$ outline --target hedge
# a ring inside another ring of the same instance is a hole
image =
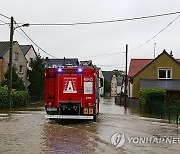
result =
[[[3,108],[8,108],[10,104],[9,105],[8,91],[7,87],[1,87],[0,85],[0,108],[3,109],[1,108],[5,109]]]
[[[141,110],[146,112],[149,113],[155,113],[162,112],[164,107],[166,95],[166,91],[162,89],[158,88],[146,88],[148,89],[144,89],[140,90],[140,108]]]
[[[17,91],[13,89],[12,91],[11,100],[11,107],[13,108],[25,106],[29,103],[29,95],[27,91]],[[3,109],[10,108],[10,104],[8,94],[8,90],[7,86],[1,87],[0,85],[0,109]]]
[[[12,101],[12,107],[16,107],[14,108],[19,107],[26,106],[28,104],[29,100],[29,95],[27,91],[13,91],[12,94],[12,99],[11,97]]]

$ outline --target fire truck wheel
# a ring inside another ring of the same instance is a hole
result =
[[[61,120],[59,119],[55,119],[55,122],[60,124],[61,122]]]
[[[96,115],[93,116],[93,121],[96,122],[97,120]]]

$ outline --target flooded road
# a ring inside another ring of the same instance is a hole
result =
[[[20,111],[13,113],[0,113],[0,153],[5,154],[40,154],[38,153],[47,154],[59,154],[68,153],[79,154],[81,153],[104,154],[139,153],[160,153],[176,154],[180,153],[180,142],[177,138],[180,137],[180,128],[173,124],[169,124],[159,119],[147,118],[139,116],[134,110],[128,108],[125,112],[124,107],[120,107],[114,104],[114,99],[102,99],[100,106],[100,113],[97,118],[97,122],[89,121],[64,121],[59,124],[55,122],[44,119],[45,112],[43,109],[39,111]],[[164,142],[158,143],[138,143],[138,138],[165,138],[166,136],[177,139],[174,143],[168,143]],[[114,147],[111,142],[111,136],[116,133],[123,133],[125,136],[125,144],[119,147]],[[128,140],[134,138],[134,140]]]

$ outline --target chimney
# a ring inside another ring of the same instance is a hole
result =
[[[172,51],[171,49],[170,56],[173,57]]]
[[[66,63],[65,62],[66,58],[64,57],[63,61],[63,65],[64,67]]]

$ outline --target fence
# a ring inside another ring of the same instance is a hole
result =
[[[148,107],[150,110],[148,114],[148,112],[144,112],[140,111],[140,114],[144,116],[153,117],[164,119],[169,121],[169,123],[173,123],[180,124],[180,100],[167,100],[166,102],[162,101],[158,101],[150,100],[149,104],[148,102],[149,107]],[[127,107],[138,109],[140,110],[140,101],[137,99],[128,99],[127,102]],[[115,97],[115,104],[124,106],[124,101],[122,98],[120,101],[120,97]]]
[[[152,101],[151,105],[150,109],[151,107],[151,113],[157,116],[160,116],[161,119],[166,119],[170,122],[168,123],[174,123],[179,124],[180,120],[180,101],[178,100],[169,100],[165,102],[165,103],[161,101]]]

